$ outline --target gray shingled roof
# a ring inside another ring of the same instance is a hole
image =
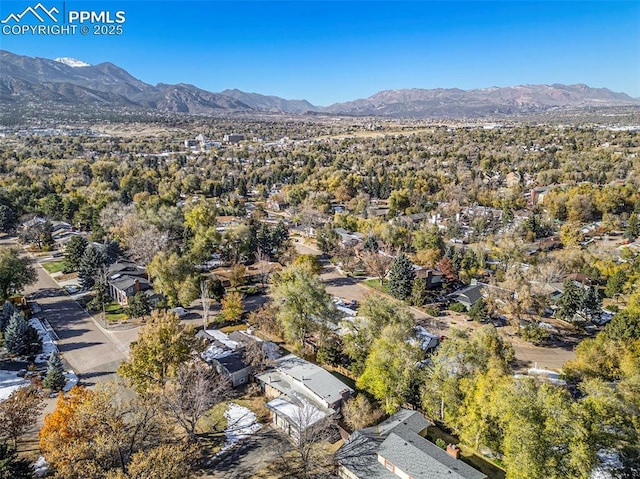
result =
[[[142,290],[146,288],[150,286],[150,282],[142,277],[134,277],[126,275],[116,279],[110,280],[109,284],[118,289],[123,291],[132,286],[138,281]]]
[[[471,305],[475,304],[482,296],[481,291],[484,285],[478,284],[476,285],[472,285],[459,290],[453,293],[449,294],[449,297],[453,298],[460,302],[467,303]]]
[[[244,360],[244,350],[240,350],[226,356],[221,357],[216,359],[220,364],[226,368],[229,373],[233,373],[244,369],[250,367]]]
[[[415,479],[437,479],[441,478],[458,479],[486,479],[485,475],[461,461],[453,457],[434,444],[412,431],[400,430],[397,435],[394,431],[384,440],[378,449],[378,454]]]
[[[435,445],[418,434],[430,424],[419,412],[403,409],[377,426],[367,428],[354,432],[334,456],[339,464],[361,479],[398,479],[396,475],[389,471],[377,460],[378,453],[398,468],[416,479],[436,479],[440,478],[457,479],[487,479],[484,474],[461,461],[457,460]]]
[[[307,388],[329,405],[333,404],[341,400],[345,397],[345,393],[352,394],[353,390],[348,386],[323,368],[305,360],[293,354],[289,354],[277,360],[274,365],[274,368],[281,373],[293,379]],[[256,377],[267,384],[269,381],[269,377],[271,373],[268,371]]]

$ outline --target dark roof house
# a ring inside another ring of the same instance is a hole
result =
[[[479,284],[473,284],[452,293],[446,297],[450,298],[455,301],[462,303],[467,309],[471,308],[474,304],[482,298],[482,294],[481,291],[484,285],[477,283]]]
[[[487,476],[459,459],[459,450],[454,446],[449,446],[446,452],[420,435],[430,424],[419,412],[403,409],[379,425],[355,431],[336,453],[335,458],[338,465],[338,475],[344,479],[394,479],[398,478],[427,479],[486,479]]]

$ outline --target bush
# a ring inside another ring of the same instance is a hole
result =
[[[467,309],[462,303],[458,302],[453,302],[455,303],[450,304],[448,308],[451,311],[462,313],[467,311]]]
[[[434,305],[428,305],[423,308],[423,309],[428,315],[436,317],[440,316],[441,311],[439,310],[441,309]]]
[[[447,444],[442,438],[438,438],[435,440],[435,444],[442,449],[445,450],[447,446]]]
[[[536,324],[528,324],[520,328],[520,335],[525,341],[530,342],[535,345],[542,344],[549,340],[550,334],[547,329]]]

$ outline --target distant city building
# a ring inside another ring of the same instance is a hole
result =
[[[224,135],[223,140],[224,142],[231,143],[237,143],[244,140],[244,135],[236,134],[226,134],[228,135]]]

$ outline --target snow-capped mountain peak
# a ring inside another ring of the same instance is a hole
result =
[[[83,61],[67,57],[63,57],[59,58],[56,58],[54,61],[59,62],[71,67],[84,67],[91,66],[90,64]]]

